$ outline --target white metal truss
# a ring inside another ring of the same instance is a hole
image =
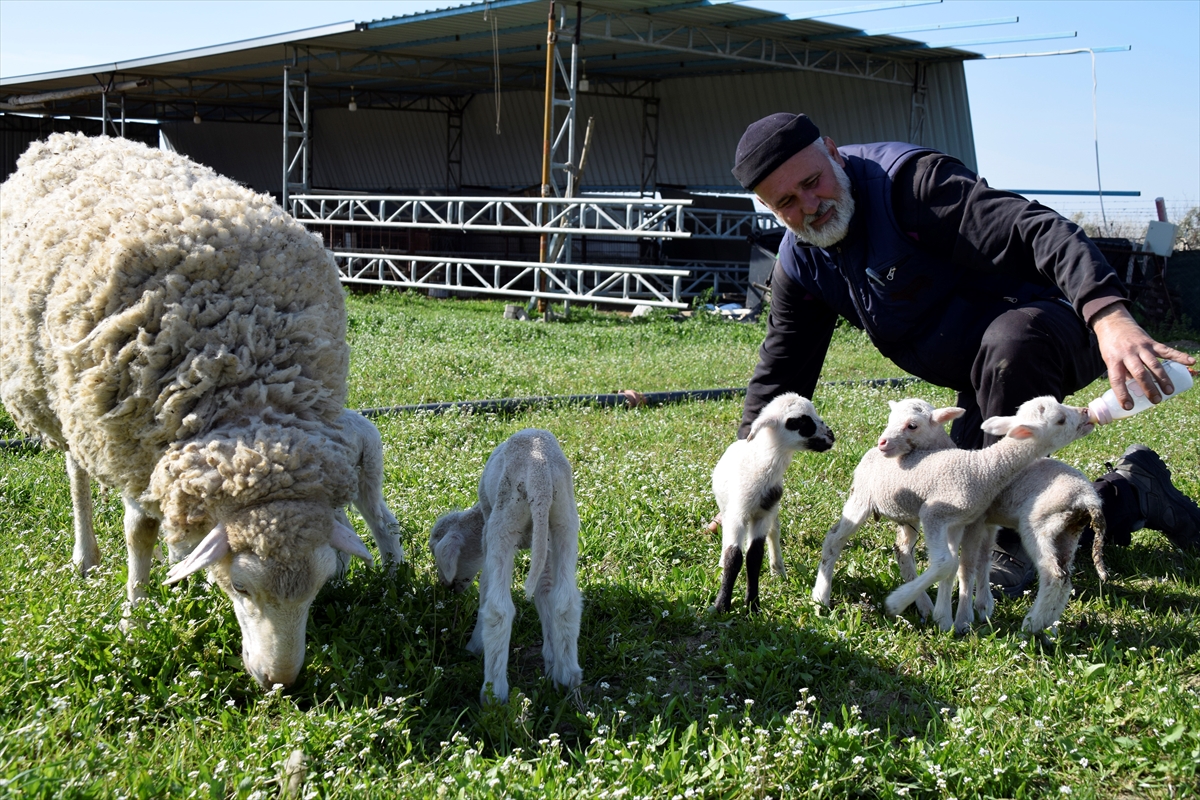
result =
[[[302,72],[302,78],[291,77],[291,67],[285,66],[283,76],[282,132],[283,136],[282,161],[282,199],[284,207],[288,206],[289,196],[294,192],[304,193],[310,190],[309,166],[310,160],[310,118],[308,72]]]
[[[684,199],[667,200],[611,198],[459,197],[376,195],[304,194],[291,196],[288,208],[293,216],[304,224],[329,223],[343,225],[470,232],[598,235],[629,238],[687,238],[692,235],[685,229],[684,212],[693,201]]]
[[[578,302],[686,308],[687,304],[681,300],[681,280],[690,274],[687,270],[638,266],[575,265],[496,259],[401,255],[384,255],[335,249],[333,255],[343,282],[465,292],[524,298],[535,297],[553,302]],[[539,292],[526,287],[531,285],[543,287]]]
[[[699,208],[686,208],[683,212],[684,225],[689,230],[691,238],[700,239],[745,239],[753,234],[759,234],[779,230],[780,224],[773,215],[765,212]]]

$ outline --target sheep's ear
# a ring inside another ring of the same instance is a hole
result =
[[[942,425],[955,419],[960,417],[965,413],[964,409],[957,407],[945,407],[947,408],[935,409],[932,414],[932,419],[935,424]]]
[[[984,432],[999,437],[1004,437],[1016,424],[1016,418],[1011,416],[998,416],[991,417],[983,421],[981,428]]]
[[[1033,428],[1026,424],[1022,424],[1014,427],[1008,431],[1007,435],[1009,438],[1020,439],[1026,439],[1035,437],[1035,432]]]
[[[887,400],[890,409],[894,411],[900,402],[892,400]]]
[[[335,519],[331,536],[330,545],[335,549],[363,559],[370,566],[374,566],[374,559],[362,540],[353,530],[340,520]]]
[[[457,565],[462,547],[462,538],[458,531],[454,530],[446,534],[434,547],[434,555],[440,578],[444,584],[448,585],[453,582],[457,574]]]
[[[990,417],[982,423],[981,427],[985,432],[998,437],[1008,437],[1016,439],[1025,439],[1033,437],[1035,433],[1034,429],[1028,424],[1018,423],[1017,418],[1013,416],[998,417]]]
[[[761,414],[754,420],[746,439],[751,441],[759,431],[764,427],[776,427],[778,423],[778,419],[774,417],[769,417],[765,416]]]
[[[164,581],[164,585],[171,585],[180,581],[190,575],[215,563],[225,557],[231,551],[224,522],[215,526],[186,558],[173,566]]]

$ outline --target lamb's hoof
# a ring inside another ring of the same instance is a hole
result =
[[[918,615],[922,622],[927,622],[933,612],[933,603],[926,594],[922,593],[917,599],[915,603]]]
[[[967,636],[971,631],[972,627],[970,623],[967,623],[956,623],[954,626],[954,630],[955,636],[961,638]]]
[[[895,617],[900,616],[907,607],[907,603],[902,604],[894,595],[889,595],[886,599],[884,605],[885,613],[890,616]]]
[[[127,603],[123,615],[118,624],[118,628],[122,633],[127,634],[139,629],[146,629],[149,620],[141,619],[135,619],[132,615],[131,609]]]

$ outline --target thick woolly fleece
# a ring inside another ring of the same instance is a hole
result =
[[[337,273],[320,240],[284,213],[268,196],[257,194],[183,157],[120,139],[57,133],[27,149],[12,177],[0,189],[0,291],[0,398],[21,429],[71,453],[94,478],[162,509],[168,541],[196,540],[222,511],[271,500],[300,499],[337,507],[352,497],[355,477],[333,428],[345,404],[349,354],[345,339],[345,310]],[[261,540],[252,549],[264,552],[272,547]]]

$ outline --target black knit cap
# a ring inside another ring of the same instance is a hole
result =
[[[751,124],[745,131],[738,144],[732,174],[746,190],[751,190],[791,157],[818,139],[820,135],[818,128],[806,115],[782,112],[770,115]]]

